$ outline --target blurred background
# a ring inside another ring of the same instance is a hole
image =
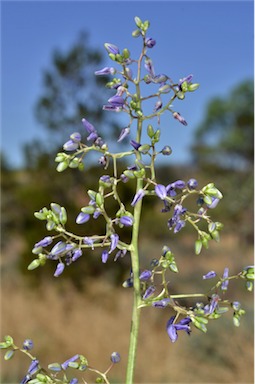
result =
[[[157,178],[164,184],[180,179],[196,178],[201,187],[212,180],[224,195],[223,202],[211,213],[216,220],[225,223],[220,244],[213,244],[198,257],[194,253],[195,233],[187,228],[175,236],[168,230],[158,202],[145,200],[140,239],[142,269],[146,268],[154,257],[159,257],[162,246],[167,243],[175,254],[181,277],[171,277],[171,284],[175,293],[205,292],[211,286],[202,281],[202,275],[212,269],[221,274],[227,265],[232,275],[253,262],[253,158],[254,154],[253,1],[204,2],[200,1],[146,1],[44,2],[1,2],[2,65],[1,142],[1,337],[10,333],[19,346],[27,338],[32,338],[35,344],[34,352],[45,365],[57,361],[62,362],[77,352],[86,355],[90,363],[102,370],[108,366],[110,353],[115,350],[121,353],[122,361],[112,373],[113,382],[124,383],[133,293],[120,287],[129,274],[129,258],[103,265],[98,254],[89,254],[69,267],[57,281],[53,276],[55,266],[51,264],[30,273],[26,268],[33,258],[31,251],[34,244],[47,235],[44,224],[35,219],[33,213],[54,201],[66,207],[69,217],[69,229],[77,232],[75,218],[84,202],[86,190],[96,188],[102,169],[90,159],[83,173],[72,169],[60,174],[56,172],[55,155],[73,131],[82,131],[81,118],[86,117],[115,150],[120,131],[127,122],[122,115],[102,111],[102,106],[114,92],[103,87],[109,79],[94,76],[94,71],[112,65],[103,46],[106,41],[130,50],[135,59],[141,47],[139,39],[132,38],[131,33],[135,28],[134,17],[151,20],[149,35],[157,40],[156,46],[149,52],[157,73],[167,73],[175,82],[191,73],[200,86],[197,91],[174,103],[174,109],[181,113],[189,123],[186,128],[168,114],[161,118],[162,146],[168,144],[174,149],[172,156],[158,160]],[[243,282],[230,284],[228,293],[231,300],[239,300],[246,311],[239,330],[232,325],[231,314],[209,324],[207,336],[194,329],[190,338],[182,334],[176,344],[171,344],[164,327],[171,314],[167,310],[144,309],[142,317],[136,376],[136,383],[253,383],[253,295],[246,291]],[[2,383],[20,382],[30,362],[25,357],[15,356],[12,360],[1,365]],[[125,184],[121,193],[125,202],[130,202],[134,193],[131,185]],[[129,148],[128,139],[122,146],[123,150]]]

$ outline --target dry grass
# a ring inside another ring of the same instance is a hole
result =
[[[7,268],[2,277],[2,331],[2,335],[12,334],[17,344],[21,344],[26,337],[32,338],[35,343],[34,352],[44,365],[56,361],[61,362],[77,353],[86,355],[91,365],[104,369],[109,365],[109,357],[112,351],[119,351],[122,357],[122,362],[113,369],[112,376],[115,383],[123,383],[125,379],[126,358],[128,349],[132,296],[131,290],[117,289],[100,279],[92,279],[88,291],[82,294],[74,290],[72,286],[55,279],[50,279],[33,292],[27,289],[16,274]],[[252,295],[244,294],[241,288],[241,294],[244,298],[243,305],[247,311],[239,329],[234,328],[230,314],[221,320],[210,323],[207,336],[196,330],[189,337],[184,333],[175,345],[170,342],[165,330],[166,321],[171,315],[168,309],[145,308],[142,314],[136,376],[136,383],[253,383],[253,304]],[[214,262],[214,269],[224,267],[228,259],[231,268],[235,270],[238,265],[251,264],[252,250],[245,253],[245,261],[240,259],[240,248],[231,240],[226,239],[219,247],[212,247],[210,255],[200,256],[199,264],[202,273],[210,270]],[[18,383],[26,371],[29,362],[26,358],[15,356],[11,361],[3,363],[1,367],[2,383]],[[196,282],[184,280],[194,268],[197,256],[184,254],[185,245],[184,242],[179,267],[184,273],[183,285],[175,287],[184,292],[192,291]],[[144,254],[154,252],[151,246],[145,240],[142,244]],[[215,266],[216,256],[219,252],[219,248],[221,253]],[[240,299],[240,292],[236,292],[235,299]],[[187,248],[191,243],[187,240]]]

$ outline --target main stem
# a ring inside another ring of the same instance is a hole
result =
[[[134,290],[133,307],[131,324],[130,337],[130,342],[129,349],[127,370],[126,379],[126,384],[132,384],[133,382],[135,366],[138,337],[139,326],[140,314],[141,309],[139,307],[141,299],[140,292],[139,267],[139,257],[138,242],[139,226],[141,211],[142,201],[140,201],[135,205],[132,245],[131,257],[133,278],[133,286]],[[142,180],[138,178],[137,183],[137,191],[142,187]]]

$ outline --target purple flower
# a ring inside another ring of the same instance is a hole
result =
[[[82,212],[80,212],[76,219],[76,223],[78,224],[82,224],[86,222],[90,219],[90,215],[86,213]]]
[[[104,68],[95,72],[95,75],[107,75],[109,74],[114,75],[116,72],[115,68],[111,67],[104,67]]]
[[[227,279],[228,280],[223,281],[221,285],[221,289],[224,291],[225,290],[227,290],[229,282],[230,281],[226,278],[228,278],[229,272],[229,268],[226,267],[224,270],[223,275],[222,279],[223,277],[223,279]]]
[[[173,183],[172,184],[173,187],[179,189],[183,189],[185,186],[185,182],[182,180],[178,180]]]
[[[110,253],[114,250],[115,250],[119,241],[119,237],[118,234],[113,234],[110,236],[111,240],[111,247],[109,253]]]
[[[63,363],[61,365],[63,370],[66,370],[67,369],[70,362],[73,362],[79,359],[79,355],[77,354],[67,360]]]
[[[138,150],[138,148],[142,145],[134,140],[131,140],[130,143],[134,148],[134,149]]]
[[[155,292],[156,288],[153,286],[149,286],[145,292],[143,296],[143,298],[144,300],[148,298]]]
[[[117,141],[119,142],[123,140],[128,134],[129,136],[130,130],[130,129],[131,128],[127,127],[122,129],[119,137]]]
[[[185,82],[190,83],[193,77],[193,75],[192,74],[188,75],[188,76],[181,79],[179,81],[177,89],[178,91],[182,91],[182,84]]]
[[[155,187],[155,192],[158,197],[163,200],[165,199],[167,195],[167,191],[165,186],[160,184],[157,184]]]
[[[140,274],[139,278],[140,280],[145,281],[150,279],[152,275],[152,272],[149,270],[145,270]]]
[[[125,226],[132,226],[133,224],[133,219],[129,216],[122,216],[120,219],[120,223],[124,225]]]
[[[203,279],[209,279],[213,278],[217,275],[215,271],[211,271],[209,272],[205,275],[203,275]]]
[[[115,261],[120,257],[124,257],[126,255],[127,251],[127,249],[122,249],[124,250],[119,250],[116,254],[114,258],[114,262]]]
[[[34,345],[32,340],[30,339],[26,339],[23,343],[23,349],[26,350],[30,350],[32,349]]]
[[[186,126],[188,125],[186,121],[178,112],[174,112],[173,115],[173,117],[179,121],[181,123]]]
[[[155,46],[156,42],[157,41],[152,38],[146,38],[145,41],[145,45],[149,48],[151,48]]]
[[[69,384],[78,384],[78,379],[77,378],[73,378],[71,379]]]
[[[102,261],[102,263],[106,263],[108,259],[109,254],[108,251],[104,250],[102,253],[101,257]]]
[[[40,241],[35,244],[36,249],[38,247],[46,247],[51,244],[53,240],[51,236],[46,236],[48,237],[45,237]]]
[[[137,203],[137,202],[141,200],[145,194],[144,190],[142,189],[140,189],[135,195],[131,203],[131,206],[135,206]]]
[[[115,364],[120,362],[121,358],[119,353],[117,352],[113,352],[111,355],[111,359],[112,363],[113,363]]]
[[[212,314],[215,310],[217,308],[220,297],[217,294],[213,294],[210,301],[210,304],[205,306],[204,309],[205,312],[204,313],[209,315]]]
[[[181,220],[178,220],[175,225],[174,232],[174,233],[178,233],[185,225],[185,221]]]
[[[167,332],[172,342],[176,342],[178,338],[178,334],[177,331],[183,330],[189,335],[191,331],[189,324],[191,321],[192,320],[188,317],[185,318],[179,321],[181,322],[177,323],[174,323],[175,315],[168,320],[166,328],[167,328]]]
[[[198,183],[196,179],[192,178],[187,182],[188,189],[189,188],[191,190],[193,190],[197,188],[198,187]]]
[[[103,108],[103,110],[110,111],[119,112],[123,109],[122,108],[121,106],[114,105],[116,106],[112,105],[104,105]]]
[[[124,105],[125,101],[121,96],[115,95],[109,99],[108,100],[108,101],[112,106],[117,107],[122,107]]]
[[[108,53],[114,54],[116,54],[114,55],[119,54],[119,49],[116,45],[109,43],[105,43],[104,45]]]
[[[158,100],[155,105],[154,110],[154,112],[159,111],[157,110],[161,109],[163,104],[161,100]]]
[[[54,274],[54,277],[58,277],[59,276],[63,273],[65,266],[65,264],[61,262],[57,264],[57,267]]]
[[[168,304],[170,302],[170,298],[165,298],[163,299],[152,303],[153,308],[154,307],[165,308]]]

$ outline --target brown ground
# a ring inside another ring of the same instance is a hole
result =
[[[76,353],[85,354],[90,364],[102,370],[108,367],[111,351],[118,351],[122,357],[121,363],[114,368],[111,375],[114,383],[124,383],[132,300],[131,290],[121,288],[117,289],[101,280],[91,280],[89,291],[85,294],[79,293],[70,285],[62,283],[60,279],[52,279],[33,292],[24,287],[20,276],[8,264],[3,266],[1,299],[2,335],[11,334],[19,346],[25,338],[32,338],[35,344],[34,352],[44,365],[55,361],[62,362]],[[136,376],[136,383],[253,383],[253,295],[243,289],[243,282],[239,282],[236,289],[230,289],[229,294],[241,302],[247,313],[238,329],[233,326],[230,313],[218,321],[211,321],[206,335],[195,329],[189,338],[186,334],[181,334],[177,343],[171,343],[165,330],[166,322],[171,315],[168,309],[145,308],[142,314],[138,353]],[[183,276],[181,283],[173,283],[176,291],[183,292],[196,292],[196,280],[192,278],[198,264],[200,276],[213,268],[221,272],[227,264],[232,272],[236,272],[243,266],[251,264],[253,258],[252,249],[242,248],[234,239],[225,237],[219,245],[213,245],[202,255],[187,254],[186,249],[190,249],[190,241],[182,242],[182,257],[177,256],[179,249],[175,250],[179,269]],[[5,362],[1,359],[1,367],[2,383],[18,383],[25,373],[30,361],[25,357],[15,356],[11,361]],[[153,251],[153,246],[144,240],[141,244],[144,255]],[[160,249],[158,244],[154,244],[154,249]],[[89,377],[84,374],[85,380]]]

